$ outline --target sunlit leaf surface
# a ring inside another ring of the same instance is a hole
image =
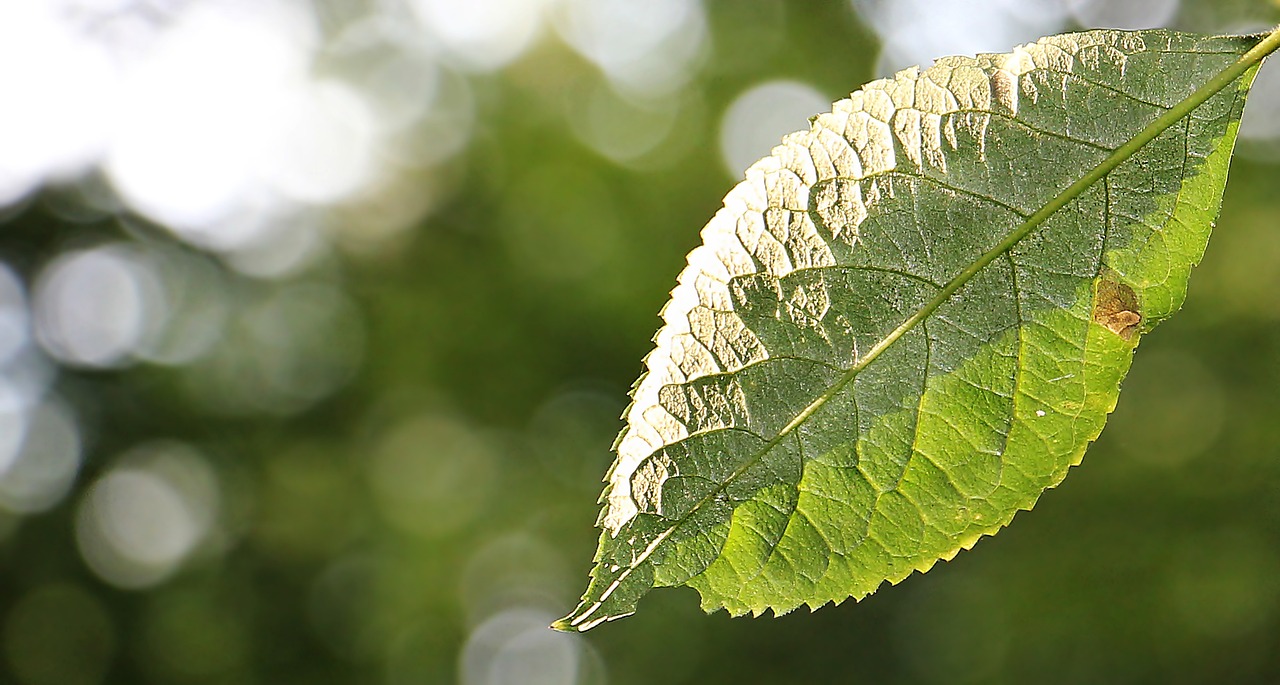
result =
[[[634,394],[602,499],[600,548],[582,605],[555,627],[580,631],[635,611],[638,599],[655,586],[689,585],[701,592],[704,609],[759,614],[858,598],[931,566],[999,529],[1063,478],[1102,429],[1140,336],[1180,307],[1191,267],[1199,261],[1218,209],[1250,73],[1187,115],[1020,240],[1008,240],[1032,215],[1258,41],[1254,37],[1211,38],[1159,31],[1095,31],[1047,38],[1007,54],[949,58],[866,85],[753,165],[706,228],[662,314],[664,323]]]

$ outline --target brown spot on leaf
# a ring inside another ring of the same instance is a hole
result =
[[[1138,325],[1142,320],[1137,296],[1133,289],[1126,285],[1118,282],[1105,273],[1096,283],[1093,312],[1093,320],[1125,339],[1130,341],[1137,331]]]

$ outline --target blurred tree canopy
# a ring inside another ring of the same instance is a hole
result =
[[[581,636],[553,634],[545,625],[573,605],[595,544],[596,500],[621,412],[676,272],[747,159],[835,99],[915,55],[995,49],[1086,24],[1146,22],[1205,32],[1262,28],[1280,17],[1267,2],[1190,0],[1112,3],[1131,14],[1107,14],[1108,2],[981,0],[944,12],[923,1],[750,2],[539,0],[278,3],[308,22],[295,65],[302,90],[333,115],[235,137],[278,110],[245,109],[252,93],[210,84],[155,106],[231,124],[225,132],[120,125],[163,55],[187,55],[165,37],[195,21],[182,3],[48,0],[49,15],[71,36],[110,49],[119,87],[98,110],[53,61],[0,67],[7,109],[35,111],[45,90],[78,107],[74,131],[111,119],[113,128],[74,160],[20,170],[20,146],[47,117],[0,117],[0,681],[36,685],[123,683],[263,684],[865,682],[892,683],[1277,682],[1280,674],[1280,308],[1280,247],[1276,179],[1280,78],[1264,66],[1215,236],[1181,315],[1145,339],[1111,424],[1074,475],[998,538],[859,604],[756,621],[701,615],[692,591],[655,592],[637,617]],[[274,25],[229,0],[212,36],[256,36]],[[21,29],[35,14],[1,10],[0,39]],[[173,145],[201,138],[242,142],[197,146],[166,166]],[[208,74],[237,73],[224,41]],[[306,133],[278,150],[269,142],[296,131]],[[166,134],[166,148],[134,142]]]

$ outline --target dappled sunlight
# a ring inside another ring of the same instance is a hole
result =
[[[553,24],[562,39],[601,69],[610,83],[622,93],[638,98],[646,99],[669,94],[687,84],[696,72],[707,36],[706,20],[700,0],[658,0],[638,4],[622,0],[561,0],[553,13]]]
[[[680,102],[673,97],[636,101],[622,96],[612,87],[606,84],[595,84],[582,106],[571,107],[568,113],[575,134],[586,144],[608,159],[621,164],[631,164],[643,159],[663,143],[677,124],[677,117],[681,112]]]
[[[430,37],[436,38],[444,49],[448,58],[468,70],[489,71],[500,68],[517,58],[531,46],[542,30],[544,9],[550,0],[476,0],[462,4],[449,0],[410,0],[410,5]]]
[[[61,362],[92,367],[111,367],[123,364],[139,349],[150,328],[163,325],[168,315],[164,293],[149,265],[136,258],[131,247],[122,244],[63,254],[44,269],[35,287],[34,300],[38,339],[46,352]]]
[[[724,167],[733,178],[738,179],[746,168],[758,159],[768,155],[771,149],[778,144],[783,135],[806,128],[807,120],[816,113],[830,109],[833,98],[825,95],[810,85],[794,81],[772,81],[758,84],[738,95],[726,109],[721,120],[719,136],[721,156]]]
[[[175,572],[209,536],[218,519],[220,498],[217,477],[207,464],[204,457],[189,446],[176,443],[152,443],[136,448],[119,458],[114,466],[88,489],[79,507],[76,533],[80,550],[90,568],[107,583],[126,589],[139,589],[158,584]]]
[[[6,152],[0,160],[0,205],[16,201],[47,181],[74,178],[87,166],[97,161],[107,145],[115,117],[103,107],[114,100],[120,76],[117,65],[103,46],[81,40],[74,22],[58,11],[56,2],[9,2],[0,7],[0,96],[10,105],[0,109],[0,148]]]
[[[1005,52],[1014,45],[1027,42],[1066,29],[1068,13],[1060,0],[979,0],[975,2],[935,3],[925,0],[850,0],[859,15],[880,37],[882,44],[875,75],[883,77],[915,64],[925,68],[939,57],[950,55],[972,55],[984,52]]]
[[[279,140],[308,131],[294,129],[298,99],[315,97],[305,90],[310,59],[317,38],[308,17],[279,3],[263,3],[254,11],[235,10],[218,3],[197,5],[176,17],[176,21],[158,32],[149,50],[124,79],[118,102],[129,108],[119,113],[120,130],[111,142],[104,167],[124,198],[141,212],[179,232],[216,241],[216,226],[257,203],[259,193],[277,191],[260,172],[283,161],[273,148]],[[231,40],[238,47],[230,53],[222,48]],[[308,105],[323,109],[324,103],[312,102]]]
[[[606,682],[602,664],[590,644],[578,636],[553,633],[545,628],[554,615],[541,610],[524,607],[513,607],[491,617],[471,633],[460,657],[460,683],[467,685],[591,685]]]

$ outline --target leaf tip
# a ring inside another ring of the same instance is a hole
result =
[[[550,625],[551,629],[561,632],[572,633],[583,633],[605,622],[627,617],[632,615],[635,611],[628,611],[613,613],[599,611],[602,607],[600,602],[588,606],[585,600],[574,611],[562,618],[555,621]]]
[[[572,633],[580,632],[577,627],[574,626],[570,620],[572,616],[570,615],[557,620],[550,624],[551,629],[559,632]]]

